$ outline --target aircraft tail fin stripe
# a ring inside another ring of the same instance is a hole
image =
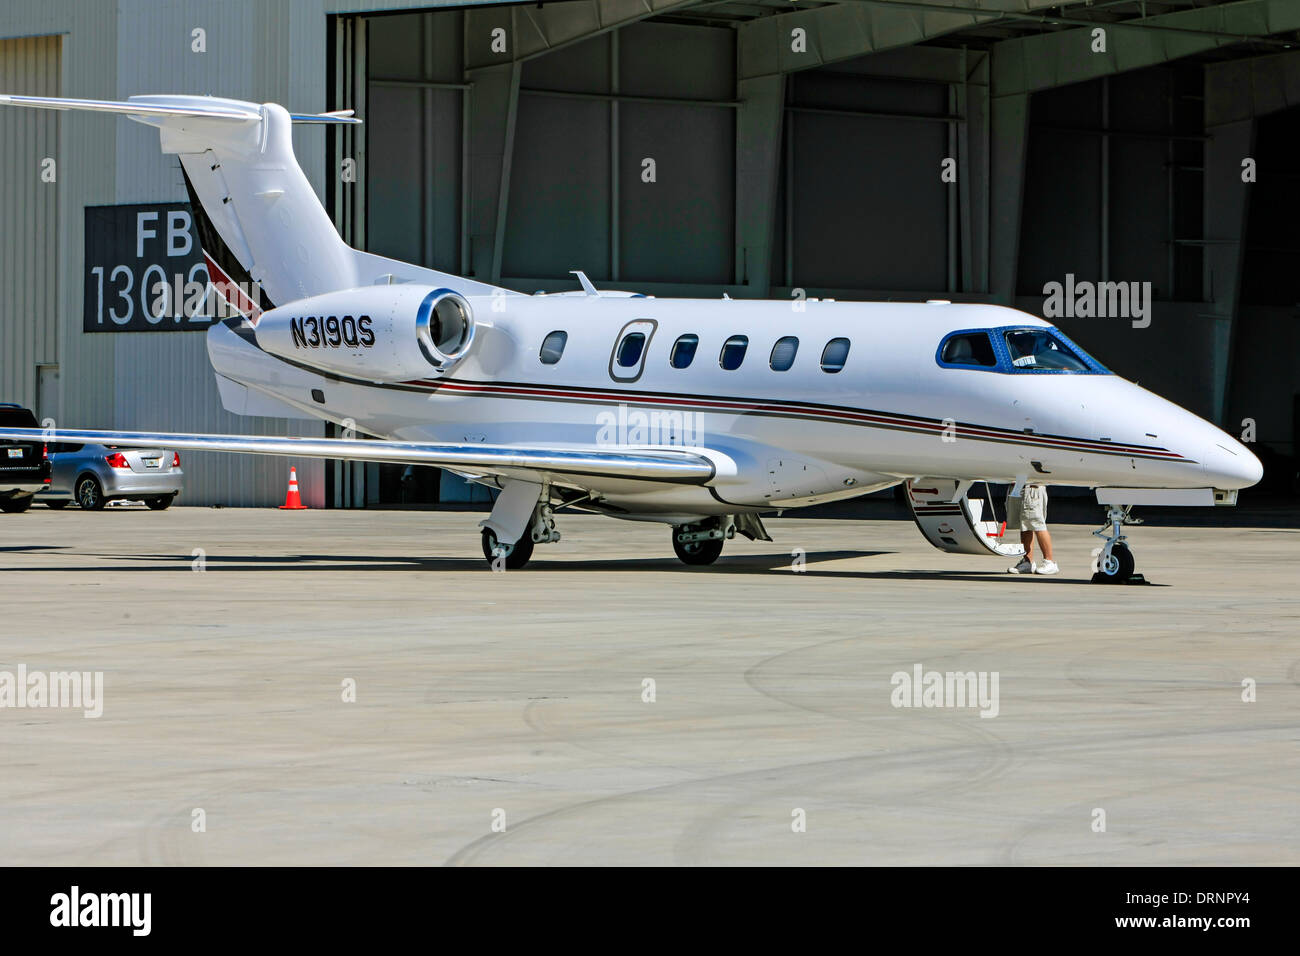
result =
[[[203,251],[211,285],[230,307],[248,319],[255,325],[262,312],[275,307],[262,291],[260,285],[253,280],[247,269],[225,242],[199,198],[183,160],[181,166],[201,249]]]

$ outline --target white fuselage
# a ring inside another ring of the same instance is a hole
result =
[[[613,513],[678,520],[685,516],[801,506],[865,493],[910,477],[938,476],[1011,482],[1023,477],[1045,484],[1166,488],[1241,488],[1259,480],[1259,462],[1243,445],[1199,417],[1113,374],[992,370],[941,365],[936,353],[946,334],[960,329],[1051,328],[1049,323],[1015,310],[991,305],[807,302],[508,295],[468,296],[477,328],[472,350],[451,368],[399,381],[371,382],[364,373],[341,375],[313,370],[306,350],[300,362],[285,361],[258,348],[250,336],[218,323],[209,333],[209,350],[216,373],[322,420],[355,423],[356,430],[394,440],[534,446],[683,447],[710,457],[718,472],[706,487],[692,487],[613,479],[583,481],[582,490],[598,493]],[[624,369],[615,362],[615,347],[630,322],[648,335],[641,363]],[[768,362],[775,342],[790,335],[799,338],[795,360],[787,371],[775,371]],[[839,336],[851,343],[841,372],[821,369],[822,348]],[[744,361],[731,371],[719,364],[724,341],[737,334],[749,338]],[[698,335],[697,353],[687,368],[673,368],[668,356],[682,335]],[[551,331],[568,333],[560,361],[544,365],[538,351]]]

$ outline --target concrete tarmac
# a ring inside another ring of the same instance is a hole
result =
[[[1007,562],[932,551],[909,521],[771,519],[775,543],[731,542],[713,568],[686,568],[674,558],[665,526],[561,515],[564,541],[539,548],[527,570],[491,574],[480,555],[476,513],[111,508],[0,515],[0,680],[19,669],[103,672],[102,717],[86,718],[82,708],[0,707],[0,858],[9,864],[1300,864],[1300,600],[1296,573],[1300,530],[1142,527],[1131,529],[1139,569],[1153,582],[1124,587],[1088,585],[1088,527],[1062,525],[1055,530],[1062,575],[1029,579],[1004,573]],[[997,706],[896,707],[895,674],[997,672]],[[792,551],[806,554],[805,570],[792,571]]]

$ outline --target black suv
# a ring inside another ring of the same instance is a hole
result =
[[[11,441],[0,438],[0,511],[11,513],[26,511],[32,504],[34,494],[47,490],[51,480],[51,466],[43,441]],[[14,404],[0,403],[0,428],[39,428],[39,424],[31,411]]]

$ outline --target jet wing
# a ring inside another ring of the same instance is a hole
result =
[[[552,448],[320,438],[106,431],[92,430],[0,428],[0,439],[103,444],[125,447],[160,447],[179,450],[209,451],[436,466],[477,473],[504,474],[522,471],[552,475],[600,477],[701,485],[714,477],[715,467],[708,458],[691,452],[668,449],[615,449],[592,446]]]

